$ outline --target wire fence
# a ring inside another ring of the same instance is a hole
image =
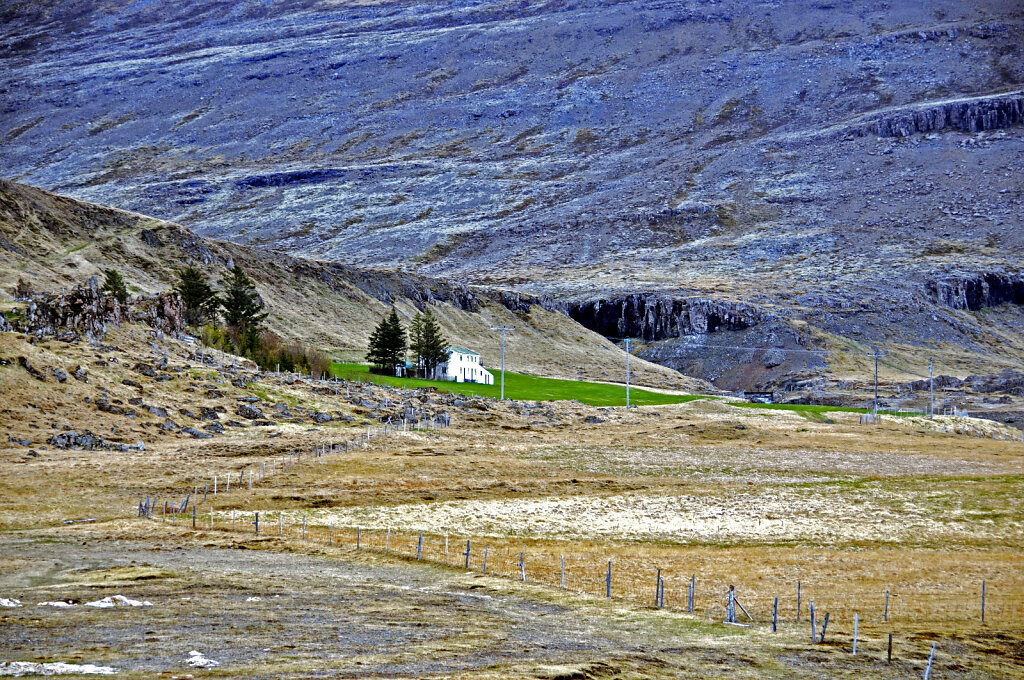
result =
[[[1019,574],[995,581],[922,584],[902,583],[886,588],[836,572],[826,578],[810,575],[797,581],[756,577],[748,583],[732,583],[724,573],[686,571],[685,556],[664,556],[654,565],[646,555],[628,556],[629,547],[609,550],[566,550],[548,543],[526,542],[520,547],[510,538],[476,538],[439,533],[372,529],[310,523],[306,517],[297,520],[294,511],[248,512],[214,511],[185,517],[185,524],[199,531],[216,531],[370,552],[404,560],[461,569],[520,582],[641,605],[688,612],[711,623],[727,621],[730,585],[741,607],[736,623],[771,628],[776,625],[808,624],[812,602],[821,626],[823,614],[828,613],[831,636],[852,636],[855,614],[862,626],[912,626],[964,631],[990,624],[1014,627],[1024,614],[1024,588]],[[163,517],[165,522],[183,523],[180,515]]]

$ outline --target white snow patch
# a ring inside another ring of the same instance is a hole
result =
[[[246,602],[260,602],[262,598],[258,596],[254,596],[246,598]]]
[[[133,600],[121,595],[114,595],[95,601],[85,603],[85,606],[100,608],[112,608],[118,606],[131,606],[129,607],[153,606],[151,602],[145,601]]]
[[[117,669],[111,667],[88,664],[72,664],[60,662],[53,662],[43,663],[14,661],[16,662],[0,662],[0,676],[18,677],[28,675],[41,675],[46,676],[75,674],[76,675],[112,675],[117,673]]]
[[[189,651],[189,658],[187,661],[190,666],[200,668],[211,668],[219,665],[219,662],[206,657],[200,652],[196,650]]]
[[[45,602],[41,602],[36,606],[45,607],[49,607],[64,608],[71,607],[75,606],[74,603],[62,601],[49,601]]]
[[[21,607],[22,605],[20,601],[15,599],[0,598],[0,607],[12,608]]]

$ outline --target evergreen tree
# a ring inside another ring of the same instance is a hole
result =
[[[377,372],[390,374],[394,369],[395,365],[404,362],[407,345],[406,333],[397,314],[396,310],[392,308],[391,312],[383,318],[371,334],[368,347],[367,360],[375,366]]]
[[[178,280],[173,289],[181,298],[184,306],[184,320],[187,326],[200,327],[209,321],[216,315],[220,302],[211,286],[207,283],[202,273],[194,267],[187,267],[177,272]]]
[[[422,359],[422,351],[423,317],[421,313],[417,312],[414,316],[410,324],[409,331],[409,348],[413,354],[413,363],[417,368],[421,367]]]
[[[126,305],[129,295],[123,278],[118,271],[111,269],[106,269],[104,272],[105,279],[101,291],[115,299],[122,305]]]
[[[267,316],[267,312],[261,312],[264,305],[253,283],[241,268],[236,265],[230,270],[229,274],[221,283],[225,290],[220,299],[220,304],[223,310],[223,318],[243,353],[256,348],[260,326]]]
[[[423,314],[421,321],[420,341],[418,347],[414,350],[423,366],[428,377],[435,377],[437,366],[449,358],[449,341],[445,338],[439,325],[429,309]]]

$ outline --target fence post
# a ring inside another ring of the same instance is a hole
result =
[[[192,528],[195,529],[196,527],[196,505],[194,502],[192,505]]]
[[[306,516],[303,516],[302,529],[302,539],[305,540],[306,538]]]
[[[487,561],[488,551],[488,547],[486,543],[485,545],[485,549],[483,557],[483,569],[482,573],[486,575]]]
[[[611,560],[609,560],[607,573],[606,580],[606,597],[609,598],[611,597],[611,583],[612,579],[611,566]]]
[[[660,610],[664,608],[664,579],[659,577],[659,587],[660,593],[659,606]]]
[[[735,623],[735,594],[734,585],[730,585],[729,587],[727,609],[727,621],[730,623]]]
[[[857,654],[857,647],[859,627],[859,614],[855,613],[854,629],[853,642],[852,654],[855,655]]]
[[[357,526],[357,532],[356,539],[357,549],[361,548],[360,547],[360,528],[361,527]]]
[[[985,612],[986,590],[986,583],[983,579],[982,585],[981,596],[981,620],[983,624],[985,621]]]
[[[927,665],[924,674],[924,680],[929,680],[930,675],[933,663],[935,651],[937,643],[933,642]]]
[[[887,663],[891,663],[892,656],[893,642],[893,633],[890,632],[888,635],[888,644],[887,659]]]
[[[797,601],[796,620],[799,621],[801,614],[801,583],[798,579],[797,588]]]
[[[523,552],[519,552],[519,564],[521,575],[521,581],[524,582],[526,581],[525,574],[525,569],[523,556]]]
[[[778,599],[779,598],[775,597],[773,607],[772,627],[773,633],[777,631],[777,617],[778,603]]]
[[[471,540],[467,539],[466,546],[466,550],[464,554],[465,556],[465,569],[469,570],[470,548],[470,541]]]
[[[258,535],[259,533],[259,514],[257,511],[255,514],[254,524],[255,528],[255,534]]]
[[[883,620],[886,623],[888,618],[889,600],[889,592],[890,591],[886,590],[885,595],[885,604]]]
[[[279,536],[283,536],[283,514],[279,512]]]
[[[659,603],[660,592],[661,582],[661,569],[659,568],[657,569],[656,580],[655,605],[657,607]]]
[[[820,637],[819,642],[824,643],[826,631],[829,619],[830,613],[826,612]]]
[[[695,574],[691,574],[691,587],[689,608],[689,612],[692,613],[695,611]]]
[[[565,588],[565,574],[564,555],[560,556],[561,572],[561,589],[564,590]]]
[[[814,603],[811,600],[810,605],[810,621],[812,638],[812,642],[817,642],[816,632]]]
[[[332,519],[329,525],[329,545],[333,545],[333,521]]]
[[[423,541],[423,533],[421,530],[419,533],[419,540],[417,548],[417,560],[418,562],[421,558],[422,547]]]

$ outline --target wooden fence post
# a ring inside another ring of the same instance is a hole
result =
[[[797,599],[796,620],[799,621],[801,614],[801,583],[798,579],[797,588]]]
[[[888,635],[888,644],[887,659],[887,663],[891,663],[892,656],[893,642],[893,633],[890,632]]]
[[[819,642],[824,643],[826,631],[829,619],[830,613],[826,612],[820,637]]]
[[[656,579],[655,606],[657,607],[659,603],[660,590],[661,578],[661,569],[657,568]]]
[[[357,526],[356,541],[356,546],[358,550],[360,547],[360,528],[361,527]]]
[[[306,538],[306,516],[303,516],[302,527],[302,539],[305,540]]]
[[[932,645],[931,650],[927,664],[924,674],[924,680],[929,680],[934,658],[937,643],[933,642]]]
[[[255,534],[258,535],[259,533],[259,514],[257,511],[255,514],[255,518],[253,523],[255,527]]]
[[[418,562],[421,558],[423,539],[423,533],[421,530],[419,533],[419,539],[417,549],[417,560]]]
[[[729,588],[727,604],[727,622],[732,623],[736,623],[735,612],[735,594],[734,585],[730,585]]]
[[[983,624],[985,621],[985,615],[986,593],[986,583],[983,579],[981,593],[981,620]]]
[[[779,598],[775,597],[773,607],[772,627],[773,633],[777,631],[777,619],[778,603],[778,599]]]
[[[889,592],[890,591],[886,590],[885,595],[885,603],[883,619],[884,622],[887,622],[888,618],[889,600]]]
[[[854,629],[853,642],[852,654],[855,655],[857,654],[857,647],[859,627],[859,614],[855,613]]]
[[[810,603],[810,622],[812,638],[812,642],[817,642],[816,632],[815,613],[814,604],[812,600]]]
[[[523,556],[523,552],[519,552],[519,562],[518,566],[520,567],[521,577],[521,581],[524,582],[526,581],[525,574],[525,568]]]
[[[470,541],[468,538],[466,544],[466,549],[464,554],[465,556],[465,569],[469,570],[470,550]]]
[[[279,536],[283,536],[283,514],[279,512]]]
[[[606,597],[609,598],[611,597],[611,583],[612,579],[611,566],[611,560],[609,560],[606,578]]]

